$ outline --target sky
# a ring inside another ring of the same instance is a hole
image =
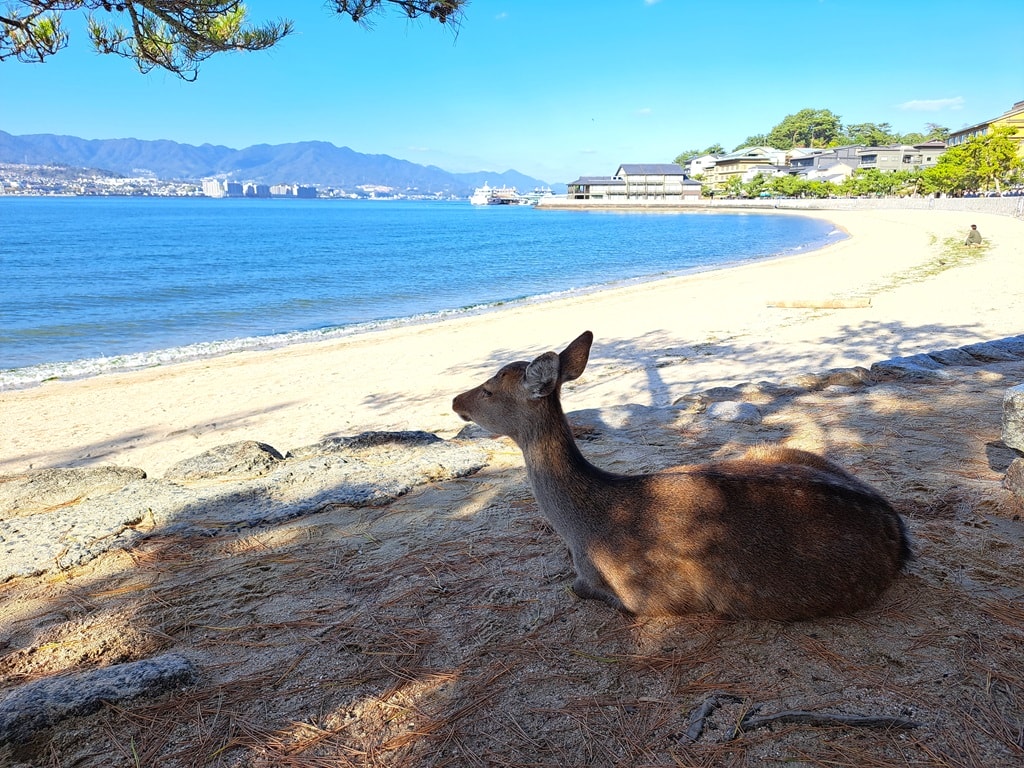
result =
[[[620,164],[671,162],[681,152],[721,143],[728,151],[803,108],[831,109],[845,124],[888,121],[897,132],[923,131],[928,122],[954,129],[999,116],[1024,97],[1024,2],[1020,0],[610,0],[471,0],[457,31],[428,20],[409,20],[396,11],[384,11],[367,29],[329,11],[321,0],[248,0],[251,20],[292,19],[296,32],[269,51],[215,56],[204,63],[194,84],[160,71],[142,76],[130,61],[93,52],[80,12],[65,14],[70,46],[42,64],[0,61],[0,130],[16,135],[50,133],[91,139],[132,138],[243,147],[316,140],[458,172],[515,170],[549,183],[566,183],[580,176],[613,174]]]

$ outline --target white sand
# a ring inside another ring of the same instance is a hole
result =
[[[349,435],[368,430],[417,429],[449,436],[463,425],[450,409],[452,396],[480,382],[501,364],[562,347],[584,329],[597,335],[588,372],[565,397],[567,410],[627,403],[667,404],[686,393],[714,386],[849,366],[1024,333],[1024,222],[994,215],[892,210],[807,212],[847,230],[850,239],[804,255],[429,324],[371,332],[357,336],[72,381],[55,381],[30,389],[0,393],[1,474],[32,468],[113,464],[140,467],[156,478],[174,463],[221,444],[250,439],[268,443],[283,452],[334,435]],[[990,245],[981,261],[933,272],[947,237],[962,238],[970,223],[977,223]],[[871,306],[848,309],[782,309],[768,306],[771,301],[824,300],[863,295],[871,294]]]

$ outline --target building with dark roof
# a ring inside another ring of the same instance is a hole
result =
[[[568,199],[622,204],[637,203],[674,203],[700,200],[701,184],[687,177],[682,167],[674,163],[664,164],[621,164],[614,176],[591,176],[581,177],[568,184]]]

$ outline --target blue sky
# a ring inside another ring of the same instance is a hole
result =
[[[214,57],[204,64],[195,84],[158,72],[141,76],[129,61],[93,53],[79,14],[66,15],[71,46],[42,65],[0,62],[0,129],[13,134],[54,133],[91,139],[132,137],[235,147],[320,139],[364,153],[388,155],[457,172],[517,170],[552,183],[613,173],[620,163],[670,162],[679,152],[720,142],[729,151],[751,134],[765,133],[787,115],[807,107],[833,110],[845,123],[888,122],[899,132],[921,130],[931,121],[954,129],[1001,114],[1024,97],[1024,2],[1016,0],[780,0],[774,3],[743,0],[471,0],[458,35],[429,21],[410,21],[393,12],[377,17],[369,30],[328,12],[319,0],[248,0],[252,20],[293,18],[297,32],[270,51]]]

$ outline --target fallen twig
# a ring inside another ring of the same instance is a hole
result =
[[[729,741],[737,739],[746,732],[778,723],[790,723],[823,727],[834,726],[907,729],[922,727],[923,723],[903,718],[881,716],[789,710],[767,715],[759,715],[760,705],[752,707],[743,715],[725,740]],[[696,742],[702,735],[708,718],[725,702],[742,703],[742,697],[723,693],[716,693],[706,698],[690,715],[686,736],[689,741]]]

